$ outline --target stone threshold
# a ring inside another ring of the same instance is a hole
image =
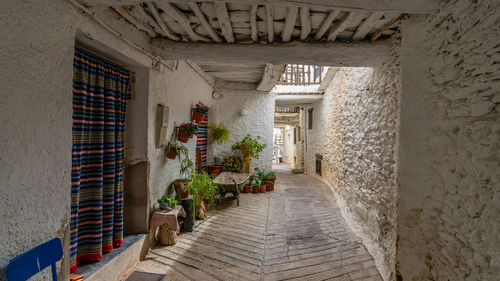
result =
[[[103,259],[97,262],[82,264],[84,265],[79,266],[75,273],[84,275],[84,281],[117,281],[121,279],[124,273],[133,268],[136,263],[139,262],[142,248],[147,234],[136,234],[134,235],[129,235],[124,237],[124,244],[108,253],[103,255]]]

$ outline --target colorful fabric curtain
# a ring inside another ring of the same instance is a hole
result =
[[[208,108],[202,105],[198,104],[197,103],[196,107],[205,111],[205,115],[202,121],[198,124],[199,128],[197,137],[196,150],[196,167],[195,167],[197,171],[201,171],[206,169],[207,147],[207,137],[208,131],[207,133],[208,113]]]
[[[131,76],[129,71],[102,60],[86,51],[76,48],[74,58],[73,90],[72,167],[71,212],[71,235],[70,250],[71,272],[75,271],[79,262],[88,261],[97,261],[103,258],[103,254],[123,244],[123,157],[124,149],[123,136],[126,106],[126,102],[130,95]]]

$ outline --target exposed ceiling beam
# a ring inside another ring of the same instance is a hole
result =
[[[152,47],[155,53],[163,57],[168,60],[184,60],[205,61],[209,58],[211,61],[232,62],[248,62],[248,61],[265,63],[282,64],[293,63],[332,66],[368,66],[389,61],[391,57],[391,43],[386,41],[370,42],[340,43],[332,42],[312,43],[296,42],[284,43],[279,45],[261,44],[256,43],[248,44],[227,44],[178,42],[162,38],[152,40]]]
[[[330,8],[336,8],[344,10],[384,11],[391,11],[403,13],[429,13],[433,11],[437,8],[439,1],[435,0],[394,0],[390,1],[384,0],[295,0],[291,1],[275,0],[186,0],[182,1],[178,0],[155,0],[154,2],[184,3],[189,2],[215,2],[238,3],[242,3],[256,5],[273,4],[287,6],[301,6],[305,5],[322,6]],[[135,5],[143,3],[145,0],[77,0],[82,4],[86,6],[112,6]]]
[[[264,91],[271,91],[274,86],[279,82],[279,80],[283,73],[286,65],[278,65],[266,64],[263,76],[258,86],[257,85],[257,90]]]
[[[241,82],[236,82],[224,80],[216,79],[215,82],[215,88],[219,90],[228,90],[249,91],[257,91],[257,84],[255,83]]]

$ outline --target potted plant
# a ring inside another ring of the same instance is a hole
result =
[[[261,180],[257,180],[253,183],[252,188],[253,193],[259,193],[260,186],[260,182],[259,181]]]
[[[162,210],[167,210],[167,208],[173,209],[174,208],[180,203],[174,196],[170,195],[166,196],[164,196],[157,200],[158,204],[159,203],[161,211]]]
[[[206,110],[199,107],[194,107],[196,108],[192,108],[192,120],[199,124],[200,123],[201,123],[206,115]]]
[[[226,156],[223,161],[223,171],[234,172],[238,172],[239,174],[243,168],[243,163],[240,157],[236,155],[229,155],[231,156]]]
[[[194,166],[193,162],[189,158],[189,153],[187,149],[178,150],[179,154],[178,160],[180,163],[180,168],[179,173],[185,178],[181,179],[178,179],[173,182],[177,193],[183,198],[188,198],[190,194],[190,190],[188,184],[189,180],[192,176],[194,170]]]
[[[197,135],[198,133],[198,126],[196,123],[192,122],[187,122],[189,123],[184,123],[179,126],[178,129],[178,140],[185,143],[191,138],[194,136],[192,135]]]
[[[262,180],[264,179],[260,178],[260,191],[261,193],[265,193],[266,191],[266,183]]]
[[[247,182],[244,186],[243,188],[243,192],[246,193],[250,193],[251,191],[251,187],[252,189],[251,184],[251,182]]]
[[[219,157],[215,156],[213,159],[213,165],[207,165],[207,168],[210,175],[215,176],[219,175],[222,172],[223,166]]]
[[[252,138],[250,134],[249,134],[240,141],[235,143],[232,147],[233,150],[240,150],[244,157],[245,167],[245,172],[250,174],[250,168],[251,162],[253,158],[259,158],[261,153],[266,146],[266,144],[262,144],[259,142],[260,136],[255,137],[257,138]]]
[[[276,177],[276,175],[274,171],[269,171],[263,175],[263,179],[266,184],[266,190],[269,191],[273,191],[274,189]]]
[[[207,206],[209,206],[213,204],[215,200],[215,195],[217,192],[217,187],[213,181],[208,174],[203,172],[201,173],[194,173],[188,185],[187,189],[189,189],[191,194],[193,197],[196,207],[195,209],[197,218],[202,219],[206,217]]]
[[[172,159],[176,159],[177,155],[180,153],[187,153],[187,149],[184,145],[175,143],[176,142],[170,142],[170,140],[166,146],[164,146],[166,151],[167,157],[167,158]]]
[[[213,124],[209,125],[208,128],[209,132],[212,137],[211,142],[216,142],[220,144],[228,143],[230,138],[230,131],[221,123],[217,124],[219,125]]]

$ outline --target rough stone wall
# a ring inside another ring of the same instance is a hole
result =
[[[268,170],[272,169],[273,145],[274,111],[274,95],[266,93],[266,94],[236,91],[223,91],[221,97],[216,101],[209,119],[209,123],[217,123],[221,122],[230,130],[231,134],[229,143],[220,145],[216,143],[209,145],[208,152],[209,162],[211,162],[214,156],[221,156],[231,154],[231,145],[240,140],[250,133],[252,137],[261,136],[261,142],[268,145],[261,154],[259,159],[252,160],[252,172],[255,167]],[[247,109],[247,115],[241,115],[241,109]]]
[[[398,256],[399,274],[403,280],[498,280],[500,273],[500,164],[500,90],[499,24],[500,6],[498,1],[443,1],[437,13],[431,16],[410,17],[402,26],[401,66],[402,70],[402,90],[400,176],[398,224]]]
[[[336,196],[340,207],[350,226],[361,239],[374,258],[377,266],[384,280],[395,280],[396,233],[397,229],[396,211],[398,141],[397,137],[399,114],[399,105],[400,87],[397,42],[395,42],[394,59],[390,62],[375,67],[341,68],[336,74],[325,92],[324,99],[313,104],[313,129],[308,131],[307,140],[307,172],[315,176],[315,153],[323,155],[322,168],[322,179],[329,184]]]
[[[150,199],[153,207],[156,203],[157,199],[163,196],[169,184],[176,179],[180,178],[179,170],[180,165],[178,160],[166,159],[165,150],[161,148],[156,148],[156,141],[157,125],[156,121],[157,111],[157,105],[162,104],[169,107],[169,119],[167,131],[167,139],[170,140],[174,127],[174,123],[178,124],[191,121],[191,108],[199,101],[210,108],[209,117],[210,121],[214,112],[212,109],[213,102],[212,95],[213,88],[194,71],[187,63],[180,61],[177,70],[172,70],[166,69],[163,73],[157,72],[152,72],[150,79],[150,90],[148,116],[148,120],[152,120],[148,124],[148,157],[150,165],[149,183],[150,189]],[[195,163],[196,155],[196,136],[184,144],[188,149],[191,160]]]

